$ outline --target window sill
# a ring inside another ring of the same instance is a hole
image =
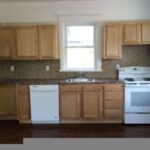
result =
[[[103,70],[81,70],[83,71],[79,70],[59,70],[59,72],[103,72]]]

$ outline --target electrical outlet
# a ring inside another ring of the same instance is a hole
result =
[[[120,66],[118,63],[116,66],[117,71],[118,69],[119,71]]]
[[[10,67],[10,71],[13,72],[15,71],[15,68],[12,64]]]
[[[46,71],[49,71],[50,69],[49,65],[46,65],[45,68]]]

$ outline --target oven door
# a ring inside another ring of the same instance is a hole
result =
[[[132,85],[128,86],[126,84],[125,91],[125,112],[129,112],[130,114],[130,112],[141,113],[150,113],[150,86],[130,86]]]

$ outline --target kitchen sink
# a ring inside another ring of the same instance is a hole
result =
[[[67,79],[64,81],[69,82],[95,82],[95,79],[91,78],[80,77],[76,77],[76,78]]]

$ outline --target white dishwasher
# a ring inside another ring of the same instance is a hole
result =
[[[59,86],[57,85],[30,85],[30,96],[31,114],[31,119],[32,123],[57,123],[55,124],[59,123]]]

